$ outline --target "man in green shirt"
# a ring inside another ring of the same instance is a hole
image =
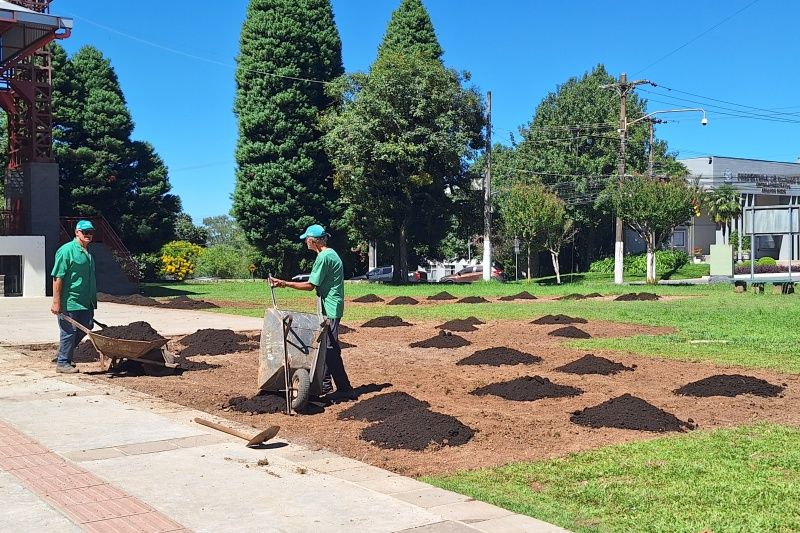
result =
[[[94,259],[87,249],[94,236],[94,228],[90,220],[81,220],[76,224],[75,238],[58,249],[55,256],[55,264],[51,274],[53,281],[53,302],[50,311],[58,317],[60,333],[60,344],[57,359],[56,371],[62,373],[72,373],[79,372],[72,360],[74,349],[85,334],[59,315],[66,315],[88,328],[92,330],[94,310],[97,306],[95,270]]]
[[[322,308],[329,327],[329,334],[326,349],[326,375],[323,384],[323,393],[327,392],[325,385],[331,376],[336,385],[336,393],[325,397],[332,401],[343,401],[355,399],[356,395],[345,370],[338,338],[339,325],[344,309],[344,283],[342,262],[337,253],[327,246],[328,235],[322,226],[316,224],[308,227],[300,237],[306,244],[308,248],[317,254],[308,282],[293,282],[270,277],[270,282],[273,287],[287,287],[299,290],[315,290],[322,303]]]

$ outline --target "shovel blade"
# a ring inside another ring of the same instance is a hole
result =
[[[252,438],[247,442],[246,446],[257,446],[273,438],[278,434],[280,427],[278,426],[271,426],[269,427]]]

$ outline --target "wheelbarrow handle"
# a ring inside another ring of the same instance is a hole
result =
[[[67,321],[82,331],[87,334],[91,333],[91,330],[72,318],[65,314],[59,313],[57,316]]]
[[[110,327],[108,325],[98,321],[97,320],[93,318],[93,320],[94,324],[95,324],[102,328],[106,328]]]
[[[268,284],[270,288],[272,304],[273,308],[277,308],[274,288],[272,284],[272,280],[273,278],[270,272],[268,275]]]

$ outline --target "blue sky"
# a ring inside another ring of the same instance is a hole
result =
[[[539,101],[560,84],[602,62],[613,76],[626,71],[630,80],[645,78],[657,83],[659,88],[645,87],[638,94],[650,100],[649,111],[703,106],[708,112],[709,126],[701,127],[699,114],[678,113],[661,116],[671,122],[658,126],[657,134],[683,157],[720,155],[795,162],[800,156],[800,70],[797,65],[800,54],[800,2],[781,0],[731,0],[650,2],[577,0],[554,2],[522,0],[425,0],[449,67],[472,72],[474,85],[492,93],[494,141],[505,142],[518,127],[530,121]],[[237,132],[233,112],[235,55],[247,4],[246,0],[178,2],[148,1],[99,3],[95,0],[54,0],[50,12],[75,18],[73,35],[62,43],[70,53],[89,43],[102,51],[116,70],[136,125],[134,138],[150,141],[169,167],[172,186],[197,224],[205,217],[228,213],[235,181],[234,151]],[[345,67],[348,71],[366,70],[373,60],[389,19],[400,0],[332,0],[342,41]]]

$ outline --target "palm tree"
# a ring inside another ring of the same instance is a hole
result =
[[[728,245],[730,232],[730,222],[741,214],[742,209],[740,201],[740,193],[736,188],[729,184],[724,184],[706,193],[706,208],[715,223],[721,226],[724,243]]]

